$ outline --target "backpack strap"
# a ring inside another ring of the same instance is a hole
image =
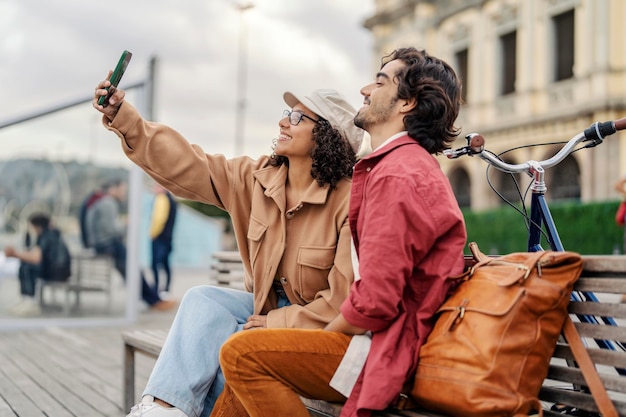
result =
[[[516,267],[509,277],[502,279],[499,285],[502,286],[509,286],[527,278],[538,263],[548,252],[542,251],[528,253],[524,261],[522,262],[514,262],[497,257],[490,257],[482,253],[475,242],[471,242],[468,247],[477,263],[469,269],[469,278],[473,273],[473,272],[482,266],[489,264],[509,264]]]
[[[565,337],[570,347],[576,361],[591,392],[593,397],[600,412],[603,417],[618,417],[618,414],[613,403],[607,393],[605,388],[589,355],[583,344],[580,336],[571,318],[568,315],[564,323],[563,332]]]

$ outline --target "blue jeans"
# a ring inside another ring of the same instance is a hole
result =
[[[152,371],[143,395],[150,395],[162,400],[180,409],[189,417],[209,416],[218,397],[224,389],[224,378],[219,365],[219,352],[221,347],[230,336],[242,329],[249,316],[253,314],[253,297],[252,293],[232,289],[208,286],[191,287],[183,298],[163,348]],[[289,301],[284,296],[279,295],[278,308],[289,305]]]
[[[20,289],[21,295],[31,297],[31,298],[35,296],[36,279],[41,276],[41,269],[39,264],[34,264],[22,261],[19,266],[18,275],[20,283]]]
[[[162,268],[165,273],[166,281],[164,290],[168,292],[170,291],[171,277],[171,272],[169,260],[172,250],[172,246],[171,242],[165,241],[158,239],[154,239],[152,242],[152,264],[151,264],[154,282],[154,289],[158,294],[159,290],[159,269]]]
[[[105,243],[97,243],[94,247],[95,252],[98,254],[110,255],[113,259],[115,267],[122,277],[125,282],[126,280],[126,262],[127,256],[126,247],[122,241],[118,239],[115,239]],[[141,289],[141,294],[142,298],[148,305],[152,306],[161,301],[157,291],[148,285],[142,271],[140,271]]]

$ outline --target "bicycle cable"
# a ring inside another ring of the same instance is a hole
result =
[[[552,243],[547,234],[540,225],[533,222],[528,213],[525,201],[532,184],[532,182],[528,185],[523,193],[518,180],[512,172],[499,171],[509,175],[515,184],[515,188],[520,199],[521,209],[517,207],[514,203],[505,197],[502,193],[497,190],[489,176],[491,165],[487,163],[486,174],[486,179],[489,186],[500,198],[503,201],[509,206],[522,215],[527,230],[530,229],[531,224],[534,224],[548,243]],[[504,162],[501,156],[514,151],[533,147],[546,146],[562,145],[567,143],[567,141],[561,141],[557,142],[549,142],[534,144],[523,145],[511,148],[496,154],[490,151],[484,150],[490,153],[495,157]],[[572,153],[585,148],[583,147],[573,150]]]

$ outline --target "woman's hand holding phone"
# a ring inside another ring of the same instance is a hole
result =
[[[124,50],[114,70],[109,72],[106,80],[98,84],[96,88],[95,95],[93,102],[93,106],[107,116],[108,120],[113,120],[124,98],[125,94],[124,90],[118,90],[117,87],[131,59],[132,55],[128,50]]]
[[[125,96],[125,91],[112,86],[109,79],[113,71],[109,71],[107,78],[98,84],[95,90],[95,95],[92,101],[93,107],[102,113],[111,121],[114,119]],[[100,104],[99,103],[100,98],[104,96],[108,96],[108,104],[106,107]]]

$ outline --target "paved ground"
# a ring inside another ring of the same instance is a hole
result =
[[[26,417],[107,416],[116,417],[126,415],[127,410],[122,410],[123,346],[120,334],[126,328],[169,328],[176,311],[160,312],[145,310],[139,314],[137,323],[125,326],[83,327],[68,328],[51,325],[41,329],[0,332],[0,417]],[[187,288],[201,284],[209,284],[208,271],[176,271],[173,281],[173,297],[180,300]],[[138,355],[136,370],[136,393],[140,394],[154,363],[153,359]],[[6,280],[2,286],[3,294],[7,284]]]

